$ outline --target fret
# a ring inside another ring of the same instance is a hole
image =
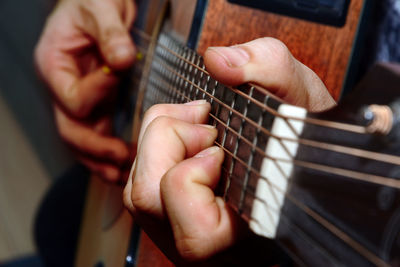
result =
[[[244,178],[241,193],[238,208],[240,214],[242,213],[243,209],[244,198],[245,198],[249,174],[250,170],[247,169]],[[253,146],[249,155],[247,163],[250,166],[252,166],[252,162],[255,150]],[[243,115],[247,116],[248,109],[251,102],[252,101],[248,100],[244,110]],[[243,127],[245,123],[246,122],[243,118],[239,129],[239,135],[242,135]],[[254,91],[254,87],[251,87],[249,94],[249,96],[252,96]],[[253,145],[257,144],[256,143],[257,138],[257,134],[256,134],[253,139]],[[259,124],[262,117],[262,113],[260,113]],[[238,140],[237,145],[238,146],[239,145],[239,141]]]
[[[198,69],[196,68],[194,68],[194,76],[192,81],[197,85],[199,86],[199,81],[200,81],[199,77],[200,73]],[[196,86],[192,96],[190,96],[191,99],[196,100],[198,99],[198,96],[199,90]],[[199,66],[200,62],[200,58],[196,55],[195,56],[195,60],[194,64],[197,66]]]
[[[243,215],[249,220],[251,217],[251,209],[252,211],[254,197],[256,190],[257,183],[260,178],[254,175],[254,173],[247,169],[242,191],[243,211]],[[267,141],[261,133],[260,128],[256,130],[255,138],[253,140],[253,147],[251,150],[248,165],[256,169],[260,169],[262,164],[263,158],[259,153],[255,153],[255,147],[261,147],[265,149]],[[269,118],[268,113],[264,110],[259,116],[258,125],[262,127],[265,122]],[[265,94],[263,104],[266,105],[268,104],[269,96]],[[252,91],[252,97],[257,97],[253,89]],[[269,126],[272,122],[267,122]]]
[[[184,77],[186,77],[185,67],[184,69],[185,62],[183,59],[179,59],[179,67],[178,65],[179,73]],[[178,94],[179,91],[175,91],[175,99],[174,103],[182,103],[182,101],[178,100],[184,97],[180,94]],[[186,51],[183,47],[179,47],[179,52],[185,59],[186,57],[187,49]],[[176,87],[178,88],[182,88],[185,81],[183,79],[179,79],[179,76],[178,78],[179,82],[178,82]],[[183,90],[181,89],[180,89],[181,91]]]
[[[186,96],[186,91],[188,84],[188,82],[182,79],[180,84],[179,87],[183,93],[183,94],[179,96],[178,103],[182,103],[186,102],[184,96]],[[189,75],[188,71],[189,65],[186,61],[182,60],[183,62],[182,72],[183,76],[187,79],[189,79]],[[182,56],[186,59],[188,59],[190,54],[190,51],[184,47],[183,49]]]
[[[189,80],[192,81],[194,80],[194,69],[195,69],[192,64],[195,64],[195,55],[194,53],[190,53],[189,61],[192,63],[189,68],[188,77],[189,75]],[[191,99],[192,91],[194,90],[194,86],[191,84],[189,84],[189,89],[186,95]]]

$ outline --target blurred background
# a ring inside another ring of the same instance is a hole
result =
[[[29,257],[36,253],[33,238],[33,227],[38,208],[46,192],[61,174],[73,164],[73,159],[57,134],[53,119],[53,114],[50,102],[50,97],[45,87],[37,77],[33,62],[33,51],[46,19],[56,0],[0,0],[0,7],[0,265],[18,259]]]

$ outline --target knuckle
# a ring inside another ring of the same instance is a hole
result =
[[[168,106],[164,104],[157,104],[153,106],[145,113],[143,122],[144,121],[150,122],[149,123],[149,124],[161,117],[167,117],[164,115],[168,114]],[[163,121],[163,119],[160,120]]]
[[[287,46],[281,41],[277,39],[269,37],[265,37],[261,39],[261,43],[264,47],[270,54],[274,56],[282,63],[288,62],[292,57],[292,56]]]
[[[71,115],[76,118],[83,119],[87,117],[90,113],[91,109],[91,107],[81,99],[79,99],[79,96],[75,93],[79,90],[72,88],[70,90],[69,88],[67,92],[64,96],[63,104],[67,109],[70,114]]]
[[[138,216],[141,214],[147,213],[148,211],[152,209],[151,204],[150,198],[149,197],[149,193],[148,189],[134,182],[132,186],[131,192],[129,194],[126,198],[127,198],[126,202],[130,204],[130,210],[133,216]]]
[[[131,191],[129,186],[127,185],[126,185],[123,192],[123,202],[125,207],[133,214],[135,212],[135,208],[131,199]]]
[[[73,106],[72,105],[71,111],[74,117],[79,118],[85,118],[89,115],[90,111],[90,109],[85,105],[81,103],[80,103]]]
[[[144,116],[144,119],[147,120],[153,119],[161,115],[165,114],[165,105],[163,104],[157,104],[155,105],[154,105],[147,110]]]
[[[70,143],[70,130],[68,126],[68,124],[65,118],[61,118],[61,116],[56,114],[56,126],[60,136],[63,141],[67,143]]]
[[[173,118],[166,116],[159,116],[152,120],[152,122],[150,123],[150,127],[152,128],[159,129],[165,129],[170,128],[173,123]]]
[[[178,252],[183,259],[189,261],[194,261],[203,259],[207,257],[206,252],[203,246],[204,242],[203,242],[197,238],[189,236],[183,236],[176,241],[176,247],[178,251]]]

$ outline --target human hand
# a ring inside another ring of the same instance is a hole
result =
[[[137,157],[124,192],[124,202],[134,218],[169,258],[177,264],[181,264],[186,261],[203,260],[232,245],[238,236],[238,221],[222,198],[215,196],[213,191],[218,181],[224,154],[221,148],[212,146],[217,135],[216,129],[203,123],[207,122],[210,104],[202,101],[195,101],[184,105],[174,104],[156,105],[146,112],[139,137]]]
[[[213,190],[218,182],[223,156],[222,150],[215,147],[205,149],[211,146],[216,136],[216,130],[199,124],[206,123],[210,105],[196,101],[185,105],[157,105],[146,113],[139,138],[139,148],[135,164],[132,169],[131,175],[124,192],[124,202],[137,221],[167,256],[178,264],[188,260],[204,260],[232,245],[244,232],[237,218],[220,198],[214,195]],[[209,48],[205,54],[205,64],[211,75],[223,83],[230,85],[235,85],[251,82],[270,90],[289,103],[302,106],[313,111],[319,111],[332,107],[335,103],[322,82],[314,72],[295,59],[283,44],[276,39],[264,38],[231,48]]]
[[[133,63],[135,56],[135,49],[128,32],[135,15],[135,8],[132,0],[105,0],[101,1],[87,0],[60,0],[52,14],[50,15],[35,51],[35,60],[39,73],[50,89],[55,99],[54,104],[56,123],[62,138],[73,147],[77,154],[78,159],[93,171],[109,181],[116,181],[121,175],[121,168],[129,159],[129,147],[119,139],[111,136],[111,122],[112,104],[116,94],[116,86],[119,80],[117,72],[127,68]]]
[[[206,50],[204,57],[204,63],[211,76],[224,84],[234,86],[246,83],[254,83],[266,89],[280,98],[287,103],[303,107],[314,112],[322,111],[333,107],[336,103],[327,90],[325,86],[318,76],[309,68],[294,58],[284,43],[276,39],[267,37],[254,40],[250,42],[230,47],[211,47]]]

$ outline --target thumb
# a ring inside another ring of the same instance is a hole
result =
[[[211,47],[206,50],[204,57],[204,61],[207,68],[212,76],[223,83],[234,86],[246,83],[254,83],[268,90],[285,101],[292,104],[304,107],[312,111],[319,111],[333,106],[335,102],[320,79],[313,71],[293,57],[287,47],[280,41],[276,39],[267,37],[254,40],[247,43],[230,47]]]
[[[130,66],[134,61],[136,51],[129,33],[129,29],[130,23],[125,23],[122,13],[112,1],[97,1],[95,5],[91,7],[84,8],[83,15],[86,15],[90,20],[87,27],[83,26],[88,30],[88,33],[94,38],[105,61],[111,68],[119,70],[120,69],[124,69]],[[128,6],[125,8],[135,8],[132,6]]]
[[[173,231],[177,249],[183,258],[187,260],[202,260],[216,253],[225,249],[232,244],[237,236],[237,218],[235,218],[225,202],[220,197],[216,197],[213,191],[219,179],[222,164],[224,156],[223,150],[215,146],[204,150],[197,154],[193,157],[181,162],[172,168],[163,176],[160,186],[160,191],[162,195],[162,199]]]

